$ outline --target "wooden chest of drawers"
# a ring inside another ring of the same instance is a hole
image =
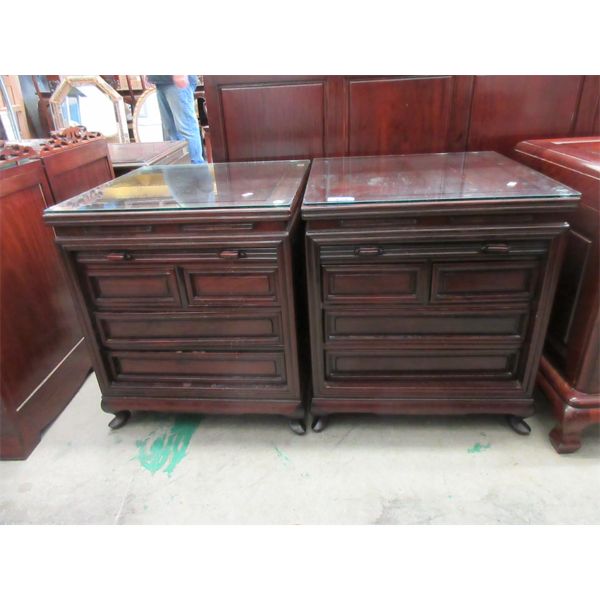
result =
[[[292,268],[296,251],[301,250],[299,206],[309,166],[308,161],[277,161],[270,163],[242,163],[145,167],[45,212],[45,220],[53,226],[69,273],[103,396],[102,407],[118,415],[112,426],[122,425],[131,410],[236,413],[274,413],[291,416],[294,430],[301,433],[299,418],[303,416],[303,384],[299,373],[297,328],[294,278],[303,273]]]
[[[532,413],[532,391],[564,246],[565,214],[577,204],[579,193],[493,152],[324,159],[314,160],[301,210],[307,224],[307,263],[313,381],[312,413],[318,417],[337,412],[368,412],[384,414],[437,414],[502,413],[524,417]],[[313,427],[321,429],[325,419],[317,419]]]
[[[574,138],[525,141],[515,147],[515,158],[539,171],[577,189],[583,194],[577,211],[569,217],[571,228],[567,236],[566,252],[548,329],[548,333],[538,376],[538,383],[552,404],[558,423],[550,433],[551,441],[558,453],[575,452],[581,445],[581,433],[589,426],[600,421],[600,154],[600,138]]]

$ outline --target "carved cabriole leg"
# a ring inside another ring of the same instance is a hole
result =
[[[549,436],[552,444],[556,451],[562,454],[576,452],[581,446],[581,433],[589,423],[586,419],[582,419],[580,414],[573,407],[565,406],[563,413],[558,425],[550,432]]]
[[[581,446],[581,435],[585,428],[600,421],[600,397],[596,394],[585,394],[571,387],[545,357],[542,357],[536,382],[552,405],[554,415],[558,423],[549,435],[551,443],[557,452],[562,454],[576,452]],[[573,406],[577,403],[581,406]]]

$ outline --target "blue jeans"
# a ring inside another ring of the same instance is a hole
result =
[[[189,76],[189,86],[183,89],[179,88],[173,84],[156,86],[158,102],[162,121],[164,140],[188,140],[191,163],[198,164],[205,162],[203,157],[199,126],[195,110],[194,91],[198,81],[196,76]]]

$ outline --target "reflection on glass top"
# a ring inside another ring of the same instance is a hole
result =
[[[149,166],[141,168],[47,209],[47,213],[66,212],[84,212],[155,210],[197,210],[245,208],[265,208],[290,207],[309,165],[309,160],[259,162]]]
[[[580,195],[576,191],[504,156],[494,152],[467,152],[463,153],[422,154],[410,155],[316,159],[313,163],[304,198],[304,205],[321,205],[421,201],[543,197],[568,197]]]

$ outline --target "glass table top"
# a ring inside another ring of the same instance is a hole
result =
[[[578,192],[498,153],[497,152],[475,152],[361,157],[314,159],[303,202],[304,205],[318,205],[433,201],[500,199],[539,197],[548,198],[579,197]]]
[[[190,164],[145,166],[47,209],[45,213],[96,212],[110,211],[203,210],[246,208],[283,208],[290,207],[310,163],[307,159],[306,160],[225,163],[194,165]]]

